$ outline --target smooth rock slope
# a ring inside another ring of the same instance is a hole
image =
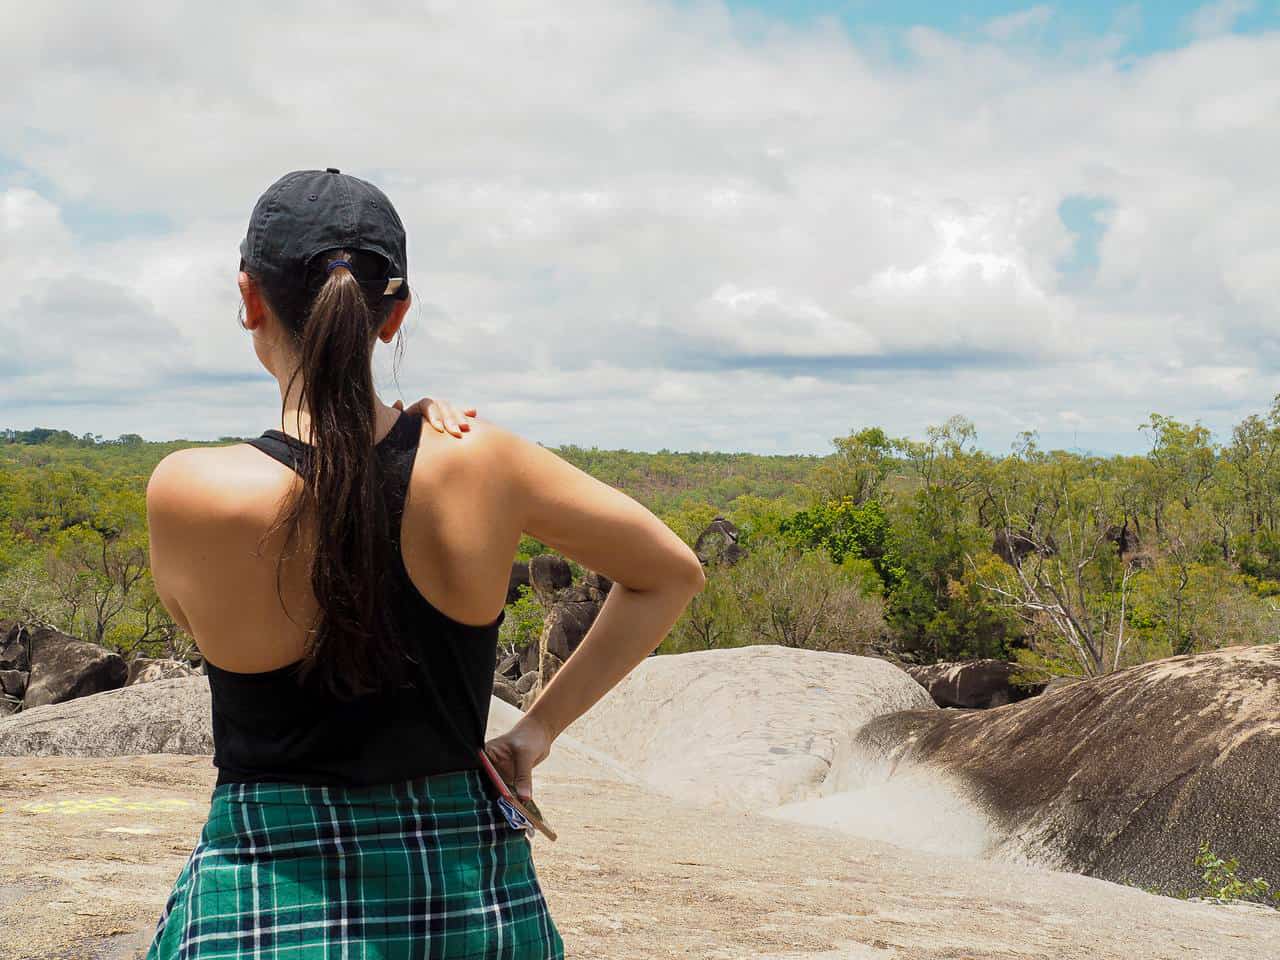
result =
[[[768,646],[751,646],[648,658],[565,732],[571,737],[614,758],[643,783],[670,796],[710,805],[759,810],[817,795],[831,771],[845,766],[856,732],[871,719],[904,710],[936,708],[926,691],[903,671],[880,659]]]
[[[893,777],[921,778],[933,774],[955,784],[986,813],[998,834],[992,853],[1168,892],[1198,888],[1200,879],[1193,862],[1202,839],[1222,855],[1240,858],[1243,875],[1280,879],[1280,833],[1275,816],[1280,805],[1280,646],[1272,644],[1162,660],[1070,686],[1027,701],[987,711],[915,711],[874,719],[857,738],[868,754],[882,754],[894,768]]]

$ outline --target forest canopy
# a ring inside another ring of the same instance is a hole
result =
[[[959,416],[928,429],[923,439],[895,438],[872,426],[835,439],[828,456],[770,456],[736,453],[643,453],[571,446],[555,449],[565,459],[643,502],[692,546],[712,521],[722,517],[736,528],[742,559],[709,563],[708,584],[663,643],[660,652],[763,643],[872,654],[913,662],[991,657],[1016,660],[1028,682],[1059,675],[1095,675],[1163,656],[1272,640],[1280,588],[1280,396],[1269,412],[1247,417],[1219,444],[1205,427],[1154,414],[1139,428],[1148,450],[1142,455],[1105,457],[1039,448],[1035,433],[1024,433],[1002,457],[977,449],[975,424]],[[0,430],[0,615],[46,625],[132,654],[187,656],[193,641],[169,618],[155,593],[148,566],[144,488],[153,467],[172,450],[201,444],[189,441],[148,442],[135,433],[109,439],[48,429]],[[523,558],[546,550],[528,537],[520,546]]]

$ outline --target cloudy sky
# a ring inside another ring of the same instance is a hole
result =
[[[415,304],[396,376],[387,346],[376,362],[384,400],[433,393],[479,404],[481,413],[545,444],[826,453],[831,438],[871,424],[911,437],[957,413],[973,419],[988,450],[1004,451],[1018,430],[1039,430],[1043,444],[1113,452],[1145,449],[1138,426],[1152,411],[1204,423],[1222,436],[1280,390],[1280,0],[1019,3],[906,0],[669,0],[443,1],[409,4],[136,4],[125,17],[112,4],[0,2],[0,272],[0,426],[199,439],[256,434],[278,416],[279,394],[236,322],[236,250],[257,195],[286,170],[334,166],[381,184],[407,221]]]

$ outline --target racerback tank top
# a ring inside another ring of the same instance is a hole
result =
[[[476,767],[484,740],[495,667],[498,630],[506,611],[486,626],[467,625],[446,616],[421,595],[407,573],[400,550],[400,532],[410,476],[419,443],[422,417],[403,413],[374,449],[392,531],[392,562],[384,595],[390,622],[405,650],[405,674],[400,687],[342,701],[314,683],[298,684],[295,677],[298,662],[270,671],[254,673],[229,672],[206,661],[212,696],[212,726],[217,783],[270,781],[355,786],[388,783]],[[310,446],[274,428],[247,442],[294,470]]]

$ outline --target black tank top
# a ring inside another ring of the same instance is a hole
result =
[[[421,416],[403,413],[375,449],[394,542],[385,600],[391,625],[403,644],[406,668],[401,687],[342,701],[314,683],[296,683],[297,662],[271,671],[252,673],[227,671],[207,662],[212,698],[212,726],[218,783],[275,781],[354,786],[394,782],[479,766],[477,752],[483,745],[495,667],[498,629],[506,612],[486,626],[464,625],[431,606],[412,583],[401,557],[399,537],[409,480],[420,437]],[[247,442],[295,470],[309,445],[276,429]]]

